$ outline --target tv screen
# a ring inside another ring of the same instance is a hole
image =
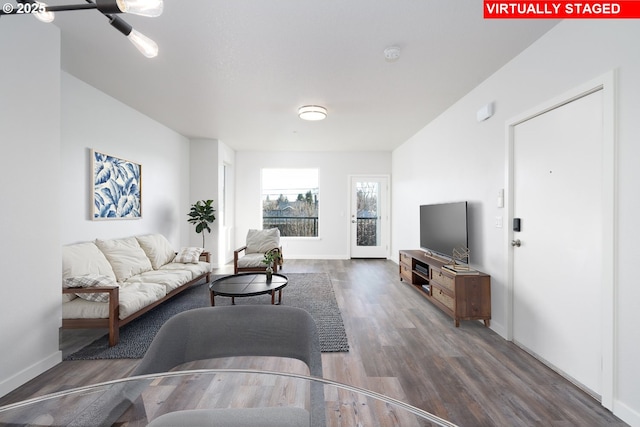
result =
[[[420,246],[424,251],[451,258],[454,248],[468,248],[467,223],[467,202],[456,202],[454,203],[448,203],[425,205],[420,205]]]

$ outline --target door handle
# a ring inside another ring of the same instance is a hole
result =
[[[512,240],[511,245],[514,247],[520,247],[521,245],[521,241],[518,239],[514,240]]]

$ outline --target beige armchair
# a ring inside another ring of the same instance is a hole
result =
[[[246,243],[243,247],[239,248],[234,251],[234,274],[241,272],[247,272],[266,271],[266,266],[262,261],[264,258],[265,253],[272,251],[278,251],[280,255],[279,260],[275,261],[272,267],[274,272],[278,272],[278,267],[282,268],[283,259],[282,256],[282,248],[280,244],[280,233],[278,228],[271,228],[262,230],[250,229],[247,234]]]

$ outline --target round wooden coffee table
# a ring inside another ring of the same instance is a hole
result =
[[[215,280],[209,285],[210,293],[211,306],[215,306],[215,296],[224,296],[232,298],[232,304],[235,304],[235,297],[245,297],[266,294],[271,294],[271,304],[275,304],[275,293],[278,292],[278,305],[282,300],[282,290],[288,283],[288,278],[281,274],[274,273],[269,281],[266,272],[257,272],[255,273],[242,273],[226,276]]]

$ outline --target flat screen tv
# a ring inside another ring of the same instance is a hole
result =
[[[426,252],[449,259],[452,257],[453,249],[468,248],[467,217],[467,202],[460,202],[424,205],[420,205],[420,248]]]

